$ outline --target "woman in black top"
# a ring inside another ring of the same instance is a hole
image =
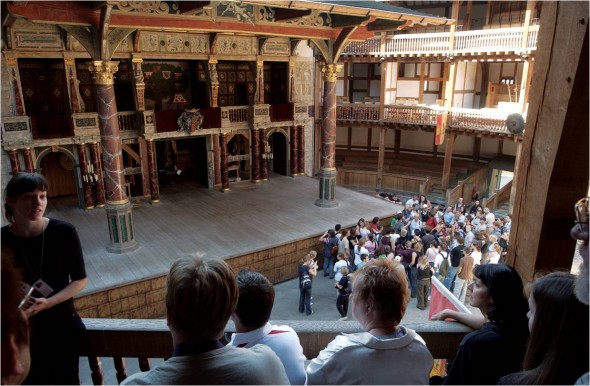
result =
[[[83,340],[85,328],[74,307],[73,297],[85,287],[87,281],[81,245],[75,228],[69,223],[44,217],[47,201],[47,183],[42,175],[22,172],[14,175],[7,185],[5,193],[5,214],[10,224],[1,228],[2,246],[11,248],[15,255],[15,265],[22,271],[25,283],[34,289],[28,302],[22,308],[29,318],[31,329],[30,345],[31,355],[31,370],[24,384],[79,384],[78,368],[80,345]]]

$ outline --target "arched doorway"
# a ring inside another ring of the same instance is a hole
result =
[[[269,137],[268,141],[273,155],[273,159],[271,160],[269,169],[276,173],[286,176],[288,175],[287,160],[287,139],[284,133],[278,131],[274,131]]]
[[[48,197],[77,196],[77,189],[75,169],[76,164],[73,158],[69,155],[63,152],[49,152],[43,156],[39,163],[42,175],[46,178],[48,185]]]

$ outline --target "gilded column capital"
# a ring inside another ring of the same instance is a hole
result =
[[[75,59],[73,58],[68,57],[64,57],[64,62],[66,66],[74,66],[75,64]]]
[[[264,61],[260,59],[259,59],[256,61],[257,67],[263,67],[264,63]]]
[[[219,61],[215,58],[209,58],[208,63],[211,64],[217,64],[218,62]]]
[[[143,59],[142,57],[138,57],[134,56],[132,59],[132,63],[141,63],[139,64],[143,63]]]
[[[338,73],[342,70],[343,66],[342,64],[326,64],[321,67],[321,71],[323,75],[323,79],[326,81],[331,82],[336,82],[337,80]]]
[[[94,83],[97,85],[113,85],[114,83],[113,75],[117,72],[118,68],[118,61],[94,61],[89,63],[89,70],[93,77]]]

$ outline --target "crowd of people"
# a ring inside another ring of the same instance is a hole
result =
[[[367,223],[363,218],[351,230],[337,226],[322,235],[325,278],[333,280],[337,295],[336,308],[345,321],[350,303],[351,313],[364,331],[352,334],[338,334],[308,365],[297,333],[290,326],[273,324],[269,321],[275,298],[275,288],[262,273],[245,270],[236,273],[224,260],[197,255],[181,257],[173,263],[166,278],[166,317],[174,345],[171,357],[149,371],[133,374],[121,384],[429,384],[433,358],[424,340],[415,331],[401,324],[411,297],[416,295],[418,308],[427,308],[429,281],[438,274],[461,299],[472,280],[474,284],[470,302],[482,315],[443,310],[431,318],[435,320],[453,319],[475,329],[461,340],[444,384],[588,384],[588,199],[576,208],[577,222],[571,234],[579,240],[580,252],[584,260],[580,277],[558,271],[536,279],[527,298],[520,275],[511,267],[489,258],[502,245],[478,233],[467,243],[466,226],[478,227],[459,201],[456,211],[440,213],[429,207],[396,217],[385,230],[377,216]],[[4,212],[12,223],[2,230],[2,383],[79,384],[77,364],[63,358],[78,358],[82,325],[71,299],[85,284],[84,264],[77,235],[71,225],[44,217],[47,186],[44,178],[25,173],[15,175],[8,185]],[[317,254],[312,250],[299,262],[300,312],[311,315],[311,288],[318,271]],[[227,340],[224,332],[230,318],[236,331]],[[507,225],[493,220],[485,234]],[[480,221],[492,216],[483,208]],[[412,208],[429,203],[421,198]],[[47,372],[47,361],[56,367]],[[43,356],[49,349],[55,358]],[[53,336],[39,336],[40,331]],[[456,223],[450,223],[451,212]],[[41,251],[36,255],[31,246]]]

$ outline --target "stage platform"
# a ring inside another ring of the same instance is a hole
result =
[[[76,207],[75,198],[53,198],[48,201],[47,216],[68,221],[75,225],[79,233],[85,257],[88,280],[88,285],[80,295],[95,293],[148,278],[165,275],[173,261],[181,255],[203,252],[206,257],[226,259],[253,251],[262,250],[318,235],[337,224],[353,225],[362,217],[369,220],[375,216],[384,217],[397,213],[403,207],[377,197],[337,186],[336,196],[339,206],[335,208],[321,208],[315,205],[319,188],[317,179],[304,176],[294,178],[273,174],[268,182],[256,184],[249,182],[235,183],[230,186],[231,190],[224,193],[202,187],[196,183],[185,180],[169,186],[162,186],[160,193],[161,202],[154,204],[141,200],[132,208],[135,237],[140,247],[133,252],[122,254],[109,253],[105,248],[109,243],[108,223],[104,209],[83,210]]]

